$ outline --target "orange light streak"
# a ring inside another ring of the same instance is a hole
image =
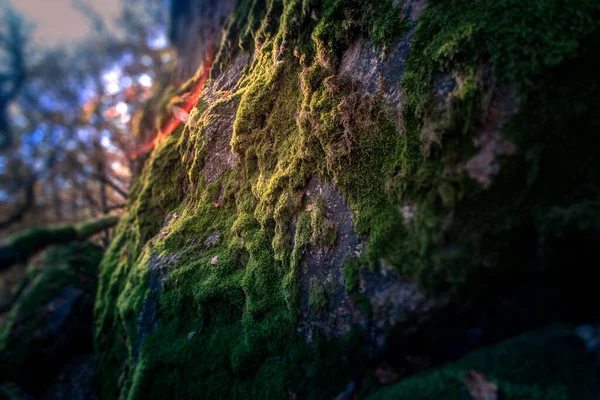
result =
[[[169,117],[168,117],[152,140],[142,145],[126,156],[130,159],[134,159],[152,150],[163,140],[171,134],[172,134],[182,121],[169,112]],[[207,58],[204,64],[204,69],[202,74],[194,85],[191,93],[184,96],[185,101],[177,106],[182,109],[188,114],[195,105],[196,105],[199,98],[202,93],[213,63],[214,55],[214,45],[211,45]]]

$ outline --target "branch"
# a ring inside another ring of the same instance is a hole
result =
[[[107,209],[108,212],[115,210],[122,209],[126,207],[128,205],[124,203],[122,204],[120,204],[109,206]]]
[[[31,178],[25,185],[25,199],[23,203],[14,213],[4,220],[0,221],[0,230],[5,228],[21,220],[27,211],[28,211],[33,207],[34,203],[34,193],[35,179]]]
[[[80,12],[83,18],[87,18],[92,25],[97,34],[107,34],[108,30],[104,19],[100,13],[90,5],[86,3],[81,0],[73,0],[72,4],[75,9]]]
[[[18,301],[30,282],[32,280],[26,275],[23,279],[19,287],[16,292],[12,295],[10,300],[4,304],[0,305],[0,315],[1,315],[11,310],[14,304]]]
[[[6,111],[7,107],[0,98],[0,151],[4,151],[11,147],[13,140],[13,134],[12,129],[8,120]],[[0,79],[0,85],[2,85],[2,81]]]
[[[95,172],[90,172],[86,171],[81,163],[72,155],[68,154],[67,157],[72,163],[74,167],[80,175],[90,178],[95,179],[109,186],[110,187],[125,200],[128,199],[128,193],[111,180],[110,179]]]
[[[88,175],[93,178],[107,185],[112,188],[115,192],[125,199],[127,199],[129,194],[122,189],[115,183],[106,177],[96,173],[89,173]]]
[[[119,222],[119,217],[113,215],[71,226],[54,226],[30,229],[12,236],[7,239],[4,243],[0,245],[0,271],[7,269],[17,263],[24,263],[32,256],[38,252],[49,246],[68,243],[74,241],[82,241],[97,233],[115,226]]]

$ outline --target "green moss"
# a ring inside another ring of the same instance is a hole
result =
[[[26,393],[15,383],[10,382],[0,385],[0,400],[26,400],[31,397]]]
[[[596,397],[599,383],[594,373],[593,362],[586,353],[584,343],[566,327],[553,327],[526,334],[497,345],[477,351],[458,361],[435,370],[406,379],[390,387],[381,389],[369,398],[371,400],[382,399],[410,398],[415,400],[436,398],[461,399],[468,397],[468,392],[463,380],[468,372],[473,370],[485,374],[489,380],[497,384],[505,399],[592,399]]]
[[[77,238],[80,240],[84,240],[93,235],[106,229],[111,228],[117,224],[119,220],[119,216],[106,216],[96,220],[82,223],[78,224],[75,228],[77,232]]]
[[[403,18],[401,6],[394,6],[393,1],[367,2],[356,0],[326,0],[322,2],[320,19],[311,34],[316,44],[316,51],[322,61],[327,61],[340,55],[358,35],[362,34],[370,38],[375,47],[385,50],[408,29],[408,22]]]
[[[326,310],[328,305],[327,290],[326,292],[325,284],[317,279],[312,278],[310,282],[309,295],[309,305],[314,312],[320,313]]]
[[[0,326],[0,375],[3,381],[14,381],[23,385],[29,384],[28,389],[40,391],[61,368],[61,354],[47,355],[48,345],[44,330],[51,330],[52,322],[45,313],[52,313],[44,307],[57,297],[67,287],[78,289],[91,298],[95,296],[97,285],[97,269],[102,256],[102,249],[90,243],[72,243],[67,245],[51,247],[42,255],[41,260],[28,266],[25,278],[25,289]],[[68,336],[71,341],[69,349],[65,350],[65,358],[67,350],[82,348],[87,345],[91,347],[91,337],[82,332],[74,337]],[[35,386],[31,387],[31,382],[35,382]]]
[[[362,266],[362,263],[360,259],[356,257],[354,257],[345,261],[343,267],[345,287],[347,293],[353,293],[357,292],[360,286],[360,270]]]
[[[420,18],[402,84],[404,104],[401,127],[382,96],[359,96],[353,79],[335,75],[341,53],[361,34],[385,51],[408,27],[390,0],[376,3],[351,0],[242,0],[227,28],[214,73],[225,70],[237,51],[252,51],[254,56],[230,98],[210,105],[202,100],[191,113],[197,126],[177,130],[154,150],[133,186],[129,207],[103,260],[96,309],[96,343],[102,398],[187,398],[202,393],[205,398],[332,398],[366,373],[364,337],[358,329],[339,341],[327,341],[319,334],[309,346],[296,332],[300,306],[301,261],[307,245],[334,246],[337,233],[333,222],[326,219],[322,197],[308,207],[303,190],[311,178],[335,182],[353,211],[356,233],[370,237],[364,261],[374,265],[384,258],[424,287],[433,291],[476,287],[486,256],[504,253],[514,258],[499,259],[496,269],[505,273],[526,263],[527,245],[556,238],[562,233],[594,231],[596,225],[583,223],[597,213],[597,164],[590,138],[597,126],[597,78],[593,73],[593,40],[583,40],[595,27],[592,2],[560,3],[548,0],[525,3],[514,1],[432,1]],[[470,134],[488,119],[490,84],[482,72],[485,63],[496,78],[494,89],[506,84],[515,89],[520,112],[503,132],[524,152],[498,160],[501,172],[487,191],[471,180],[460,167],[477,152]],[[207,186],[201,174],[208,151],[205,130],[221,113],[228,113],[229,100],[237,105],[231,147],[238,157],[235,167]],[[455,76],[460,83],[451,100],[447,121],[435,106],[434,85],[441,74]],[[343,265],[346,290],[368,315],[369,301],[359,294],[361,259],[350,259]],[[426,158],[420,132],[426,115],[440,128],[440,143],[433,143]],[[328,302],[321,282],[310,283],[309,305],[316,313],[326,309]],[[139,321],[143,308],[155,303],[157,323],[141,341]],[[164,280],[159,291],[147,268],[158,265],[165,269]],[[514,383],[514,393],[530,393],[528,383]],[[574,126],[577,138],[566,134]],[[218,241],[205,243],[218,232]],[[524,242],[519,232],[531,233]],[[570,152],[560,154],[566,143]]]
[[[320,245],[328,249],[334,248],[337,235],[337,224],[333,221],[330,220],[325,217],[325,211],[324,198],[321,196],[317,196],[314,203],[311,206],[311,225],[312,229],[311,242],[314,245]]]
[[[498,273],[506,275],[505,266],[527,269],[534,265],[522,265],[539,228],[533,218],[550,204],[560,208],[567,207],[559,190],[546,190],[559,180],[562,193],[572,193],[572,204],[589,201],[599,189],[597,178],[582,171],[594,169],[587,148],[598,124],[594,119],[580,116],[595,114],[598,105],[581,82],[586,81],[590,88],[598,87],[598,79],[587,67],[595,56],[591,52],[592,32],[597,31],[597,24],[591,21],[598,6],[586,1],[564,5],[553,0],[524,3],[509,1],[473,3],[464,1],[432,2],[421,15],[402,83],[405,101],[403,115],[405,125],[394,168],[397,172],[388,185],[388,196],[393,203],[414,206],[415,218],[404,224],[396,213],[392,218],[380,216],[373,218],[368,256],[372,263],[383,257],[399,267],[400,273],[417,278],[422,287],[432,291],[451,289],[461,291],[477,285],[490,271],[483,272],[486,256],[507,254],[496,266]],[[470,134],[495,116],[490,116],[490,94],[507,86],[514,89],[512,101],[520,110],[503,132],[517,147],[517,153],[509,157],[497,156],[500,175],[492,176],[493,184],[488,190],[475,183],[461,168],[479,150],[473,147]],[[434,147],[427,158],[424,154],[421,133],[424,115],[432,115],[436,79],[443,74],[454,75],[459,84],[450,105],[450,120],[438,122],[442,126],[441,147]],[[542,151],[549,159],[560,154],[561,162],[546,164],[544,173],[536,163]],[[491,66],[493,77],[484,78],[483,65]],[[580,133],[575,141],[566,138],[573,128]]]
[[[119,218],[115,216],[106,216],[96,220],[83,222],[73,226],[52,226],[29,229],[6,238],[0,246],[0,256],[2,260],[2,267],[6,268],[15,263],[19,262],[24,263],[31,257],[48,246],[65,244],[74,241],[78,240],[82,241],[103,230],[111,228],[118,222]]]
[[[66,243],[77,239],[77,231],[71,226],[59,226],[61,227],[49,228],[34,228],[17,234],[7,239],[8,240],[4,244],[16,250],[19,254],[28,255],[37,251],[42,248],[54,243],[59,244]],[[28,257],[22,257],[26,259]]]
[[[115,388],[133,398],[155,393],[184,395],[202,392],[208,397],[236,397],[245,392],[245,397],[275,398],[287,396],[286,386],[298,385],[305,369],[297,359],[307,346],[294,332],[299,305],[298,289],[302,256],[309,242],[331,248],[336,238],[335,224],[324,217],[324,205],[321,198],[312,212],[304,211],[302,188],[314,174],[314,163],[323,153],[309,153],[310,142],[295,120],[307,99],[299,77],[302,66],[290,47],[293,40],[301,41],[304,49],[310,47],[301,32],[314,23],[299,1],[275,2],[245,1],[240,4],[220,52],[218,65],[223,69],[234,52],[225,49],[229,39],[237,37],[242,49],[254,48],[256,57],[243,76],[231,101],[239,100],[231,146],[240,157],[240,163],[217,183],[207,186],[196,176],[201,172],[205,150],[204,129],[220,111],[217,105],[197,107],[191,114],[197,120],[197,127],[186,132],[187,140],[178,132],[168,138],[151,155],[141,177],[137,179],[127,214],[117,230],[117,235],[102,264],[101,282],[96,311],[99,324],[96,333],[103,396],[112,399]],[[146,277],[150,254],[178,255],[158,299],[159,314],[165,318],[143,343],[136,361],[133,356],[138,333],[136,317],[151,296]],[[220,231],[219,241],[209,249],[202,249],[203,240],[215,231]],[[148,240],[160,231],[159,223],[169,212],[177,215],[149,245]],[[312,306],[322,309],[325,305],[324,292],[317,290],[321,295],[312,297]],[[221,208],[212,206],[223,183],[225,187]],[[309,76],[320,87],[330,71]],[[181,381],[197,383],[185,389],[177,384]],[[178,205],[186,193],[193,201]],[[289,231],[292,224],[296,227],[293,238]],[[196,237],[194,246],[188,241]],[[189,332],[195,333],[188,342]],[[204,360],[200,365],[193,360]]]

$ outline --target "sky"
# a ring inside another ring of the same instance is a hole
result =
[[[9,0],[13,7],[24,14],[27,20],[35,24],[35,28],[34,43],[42,45],[53,45],[68,42],[72,42],[83,38],[90,33],[90,28],[89,21],[84,18],[72,5],[73,0]],[[85,0],[97,10],[109,21],[113,20],[118,14],[120,10],[120,0]]]

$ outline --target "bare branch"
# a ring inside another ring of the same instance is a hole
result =
[[[91,23],[95,31],[99,34],[103,34],[108,32],[104,18],[100,13],[89,4],[86,3],[82,0],[72,0],[73,7],[81,13],[83,17],[88,19]]]
[[[121,203],[123,204],[118,204],[110,206],[107,209],[108,213],[109,212],[114,210],[123,209],[128,205],[125,203]]]
[[[5,228],[21,220],[25,214],[27,212],[34,206],[35,200],[34,190],[35,182],[35,178],[31,178],[24,186],[25,191],[25,195],[24,202],[18,207],[16,211],[7,218],[0,222],[0,230]]]
[[[128,193],[126,192],[115,183],[113,181],[106,177],[94,172],[90,173],[82,172],[85,176],[86,175],[103,183],[110,187],[112,189],[124,199],[128,199]]]

